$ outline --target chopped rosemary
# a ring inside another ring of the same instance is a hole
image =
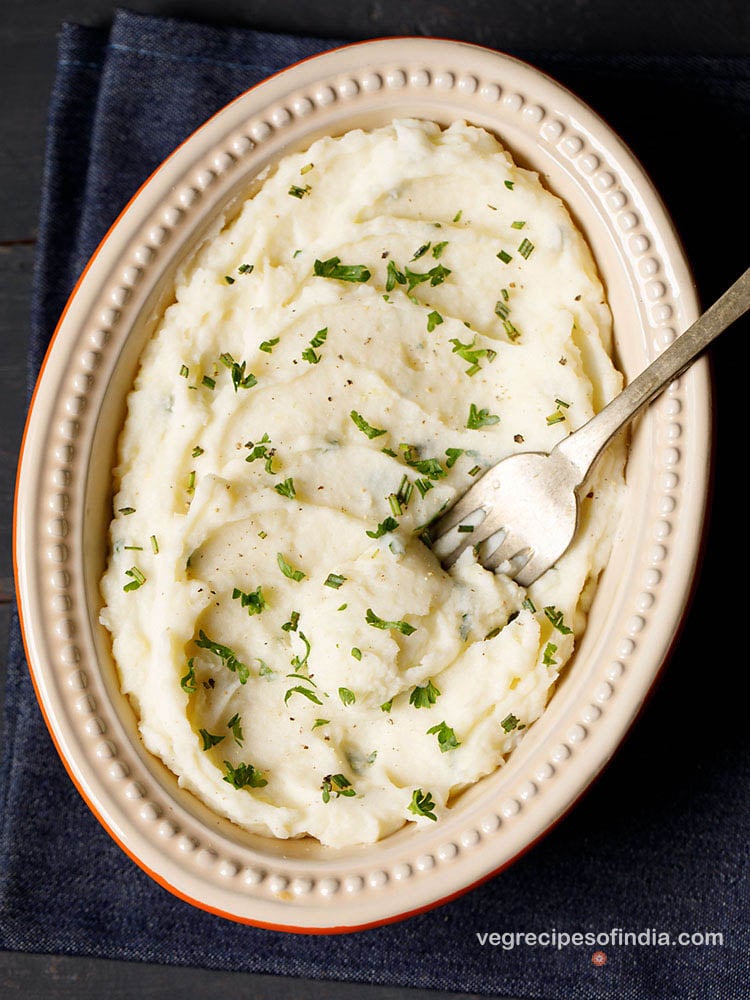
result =
[[[386,288],[386,292],[390,292],[394,289],[396,284],[406,285],[406,276],[398,269],[393,261],[389,260],[387,265]]]

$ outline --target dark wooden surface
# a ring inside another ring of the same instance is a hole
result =
[[[504,49],[604,52],[628,51],[746,54],[750,45],[747,0],[586,0],[463,0],[454,3],[437,0],[351,0],[343,5],[304,0],[146,0],[131,0],[126,6],[139,11],[270,30],[353,39],[391,35],[416,34],[456,38]],[[0,0],[0,311],[0,705],[4,686],[4,664],[12,597],[11,521],[16,462],[23,428],[25,400],[25,364],[37,214],[42,171],[46,109],[54,72],[57,25],[66,20],[106,27],[117,4],[105,0]],[[262,976],[177,969],[90,959],[0,953],[0,996],[40,1000],[101,997],[161,1000],[178,992],[264,998],[393,1000],[401,996],[414,1000],[459,996],[425,991],[319,983]]]

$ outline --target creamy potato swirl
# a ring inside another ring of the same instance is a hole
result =
[[[419,529],[497,461],[519,450],[548,450],[602,407],[622,386],[611,356],[610,316],[589,250],[562,203],[480,128],[403,120],[372,132],[354,131],[283,159],[233,219],[221,221],[179,272],[174,297],[144,353],[119,446],[109,564],[102,582],[102,622],[110,631],[123,690],[133,702],[145,746],[172,769],[181,783],[218,813],[252,831],[284,838],[308,834],[333,847],[375,841],[408,822],[429,825],[446,813],[452,795],[497,768],[544,710],[555,680],[572,653],[616,527],[623,486],[624,446],[612,447],[597,470],[574,546],[528,591],[478,565],[471,550],[447,573],[421,539]]]

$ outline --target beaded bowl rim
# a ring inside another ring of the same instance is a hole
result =
[[[608,760],[630,727],[668,653],[688,601],[699,552],[708,490],[711,397],[706,361],[694,365],[642,418],[631,441],[628,469],[636,511],[627,546],[620,527],[613,550],[620,572],[605,570],[573,670],[505,766],[463,795],[439,824],[411,828],[362,849],[340,852],[240,836],[237,829],[191,799],[143,750],[127,723],[128,709],[108,685],[86,581],[93,571],[86,549],[85,507],[91,483],[111,475],[91,461],[96,435],[109,418],[109,385],[160,283],[169,278],[204,224],[220,215],[249,181],[290,148],[303,148],[318,137],[413,114],[442,123],[463,117],[496,133],[518,161],[535,169],[566,202],[587,236],[608,289],[622,365],[631,377],[699,314],[695,293],[679,239],[652,184],[625,145],[585,104],[546,75],[515,58],[463,42],[406,38],[362,42],[304,60],[237,97],[182,144],[134,195],[94,254],[65,308],[42,367],[26,426],[19,467],[14,524],[14,564],[27,660],[45,721],[69,774],[97,818],[126,853],[161,885],[192,904],[232,919],[275,929],[319,933],[363,929],[430,908],[489,878],[524,852],[566,812]]]

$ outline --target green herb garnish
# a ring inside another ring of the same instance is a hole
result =
[[[350,413],[350,417],[355,424],[369,439],[373,439],[386,433],[386,430],[377,428],[370,425],[364,417],[353,409]]]
[[[299,582],[304,579],[306,574],[300,570],[294,570],[281,553],[277,553],[277,562],[280,569],[284,576],[297,582]]]
[[[285,632],[297,631],[300,614],[298,611],[292,611],[289,621],[285,622],[281,627]]]
[[[237,658],[236,654],[228,647],[209,639],[203,630],[199,630],[199,639],[195,641],[195,645],[208,650],[213,653],[221,659],[229,670],[236,673],[241,684],[245,684],[249,677],[249,668]]]
[[[427,317],[427,331],[432,332],[436,327],[444,322],[443,318],[439,312],[432,310]]]
[[[264,352],[270,354],[275,346],[279,343],[279,337],[264,341],[259,345],[259,349]]]
[[[355,703],[356,697],[354,693],[349,689],[345,687],[339,687],[338,692],[340,699],[344,706],[348,706]]]
[[[430,248],[431,244],[429,241],[428,243],[421,245],[414,254],[410,261],[415,261],[426,254]]]
[[[225,352],[220,356],[220,360],[231,372],[231,377],[235,393],[240,388],[250,389],[257,384],[257,379],[255,375],[251,373],[245,374],[246,364],[245,360],[240,364],[236,362],[230,354]]]
[[[428,735],[436,735],[440,749],[443,753],[460,746],[462,744],[456,738],[454,730],[443,721],[427,730]]]
[[[182,688],[186,693],[191,694],[196,692],[197,688],[194,665],[194,659],[191,657],[188,661],[188,672],[181,678],[180,683]]]
[[[505,251],[506,250],[502,250],[497,253],[496,257],[506,264],[512,260],[512,256]]]
[[[522,607],[532,613],[536,613],[537,610],[531,598],[527,597],[522,603]]]
[[[543,655],[543,665],[556,665],[557,661],[554,659],[554,655],[557,651],[557,646],[549,641],[545,647]]]
[[[274,484],[274,490],[280,495],[292,500],[296,497],[296,493],[294,485],[293,478],[289,477],[280,483]]]
[[[234,284],[235,282],[235,278],[229,275],[225,275],[224,278],[225,282],[229,285]]]
[[[301,187],[296,185],[292,185],[288,190],[288,194],[296,198],[301,199],[312,190],[309,184],[304,187]]]
[[[354,646],[351,650],[351,656],[360,662],[362,658],[362,653],[360,649]]]
[[[409,703],[418,709],[423,708],[427,708],[431,705],[435,704],[437,698],[441,693],[429,678],[426,684],[416,686],[411,692],[409,698]]]
[[[385,520],[379,523],[377,528],[375,531],[367,530],[366,534],[373,539],[377,539],[389,532],[393,531],[398,528],[398,523],[393,516],[387,516]]]
[[[316,718],[314,724],[312,728],[313,730],[319,727],[329,724],[331,720],[320,718]]]
[[[509,733],[518,727],[520,720],[514,715],[510,713],[502,720],[500,724],[505,733]]]
[[[511,228],[518,230],[523,229],[525,225],[525,221],[519,221],[515,221],[511,223]]]
[[[189,378],[189,367],[182,363],[179,373],[181,377],[185,378]]]
[[[159,554],[159,546],[157,538],[154,534],[150,538],[151,547],[154,554]]]
[[[192,457],[200,457],[204,453],[204,449],[199,446],[195,446],[191,453]]]
[[[534,244],[530,242],[527,238],[524,238],[518,248],[518,252],[527,260],[533,251],[535,249]]]
[[[485,426],[489,426],[497,424],[501,418],[497,415],[491,414],[487,408],[477,409],[476,405],[471,403],[466,426],[469,429],[479,429]]]
[[[418,816],[424,816],[434,821],[438,819],[434,811],[435,805],[430,792],[425,793],[420,789],[414,789],[411,802],[408,807],[409,811]]]
[[[315,260],[313,272],[316,276],[340,280],[355,283],[363,283],[368,281],[372,274],[364,265],[341,265],[339,257],[333,257],[325,261]]]
[[[357,795],[351,783],[343,774],[336,774],[334,775],[327,775],[324,779],[321,786],[322,792],[322,800],[327,804],[330,800],[332,795],[349,797]]]
[[[396,621],[387,621],[376,615],[372,609],[367,609],[366,616],[366,623],[374,627],[384,630],[395,630],[406,636],[411,635],[417,628],[402,620]]]
[[[216,381],[215,379],[205,374],[202,379],[202,385],[212,390],[215,390]]]
[[[330,573],[324,582],[324,585],[334,589],[339,589],[346,580],[347,578],[341,574]]]
[[[514,186],[514,182],[509,180],[505,180],[504,183],[505,187],[510,190],[513,190]]]
[[[199,732],[202,739],[202,750],[206,751],[219,744],[224,740],[225,736],[223,735],[217,735],[209,733],[206,729],[201,728]]]
[[[443,241],[433,245],[432,250],[432,255],[434,259],[439,259],[442,255],[445,248],[448,244],[448,241]]]
[[[266,608],[267,604],[262,592],[261,586],[258,586],[254,592],[244,592],[238,588],[234,588],[232,594],[232,599],[241,601],[241,607],[246,609],[249,616],[253,616],[261,613]]]
[[[390,713],[392,707],[393,699],[391,699],[383,703],[380,707],[381,711],[386,713]]]
[[[454,345],[452,352],[457,354],[470,365],[466,370],[466,374],[471,377],[480,370],[480,359],[486,358],[488,363],[492,363],[497,356],[497,352],[489,348],[475,348],[476,335],[471,343],[464,344],[457,338],[452,338],[449,342]]]
[[[448,448],[445,453],[447,457],[446,464],[447,468],[452,468],[455,464],[458,458],[464,453],[464,449],[454,448]]]
[[[442,284],[451,272],[451,270],[446,268],[443,265],[439,264],[424,273],[415,272],[406,267],[404,272],[407,280],[409,294],[417,285],[428,281],[432,287]]]
[[[255,788],[263,787],[268,784],[267,780],[263,778],[262,773],[256,770],[251,764],[245,763],[240,763],[235,769],[229,761],[223,762],[227,772],[223,779],[237,789],[240,789],[247,786]]]
[[[133,566],[125,571],[125,575],[131,578],[131,581],[123,586],[123,590],[127,592],[137,590],[146,582],[146,578],[140,569],[136,566]]]
[[[231,730],[236,743],[241,749],[243,745],[244,737],[241,725],[241,718],[238,713],[234,714],[227,723],[227,728]]]
[[[557,631],[564,635],[572,634],[572,629],[567,626],[564,621],[563,613],[555,608],[554,606],[546,606],[544,610],[545,615]]]
[[[136,508],[132,507],[125,507],[117,509],[119,510],[117,511],[125,516],[128,516],[136,512]]]
[[[285,693],[284,702],[286,704],[293,694],[297,693],[302,695],[315,704],[322,706],[322,703],[312,689],[299,685],[291,688]]]
[[[252,273],[254,269],[254,264],[242,263],[244,264],[239,265],[238,270],[239,273],[248,275]]]

